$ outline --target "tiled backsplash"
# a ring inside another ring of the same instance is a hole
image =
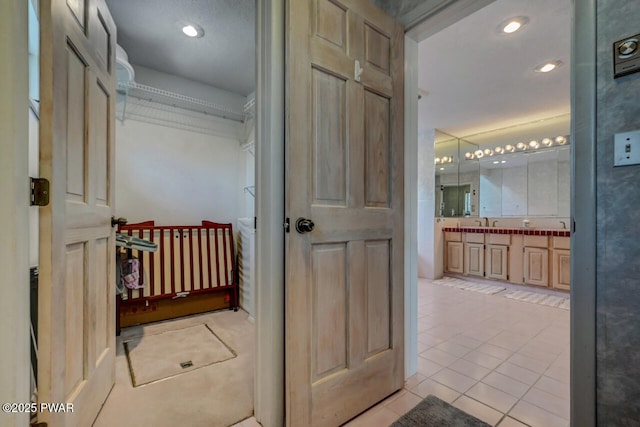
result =
[[[505,228],[483,227],[482,228],[476,227],[444,227],[442,231],[449,232],[483,233],[496,234],[511,234],[522,235],[545,236],[570,237],[570,230],[544,229],[518,228]]]

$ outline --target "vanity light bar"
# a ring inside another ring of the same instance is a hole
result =
[[[452,156],[444,156],[442,157],[436,157],[435,160],[435,164],[444,164],[453,163],[454,159],[454,157]]]
[[[497,146],[494,148],[479,149],[472,152],[470,151],[466,152],[464,156],[466,160],[480,159],[486,156],[489,157],[496,155],[501,155],[514,153],[518,152],[533,151],[540,149],[550,148],[556,146],[562,146],[569,143],[569,135],[560,135],[553,138],[546,137],[540,140],[532,140],[528,142],[520,141],[514,145],[510,144],[504,146]],[[437,164],[442,160],[436,157],[436,162]],[[446,155],[443,159],[447,157]]]

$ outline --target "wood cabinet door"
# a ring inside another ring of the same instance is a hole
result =
[[[464,252],[465,274],[470,275],[479,276],[483,277],[485,272],[484,267],[485,267],[484,262],[485,263],[484,259],[485,245],[481,243],[464,243]]]
[[[50,181],[50,204],[40,210],[39,323],[38,400],[45,403],[61,402],[72,403],[75,411],[64,413],[40,412],[38,421],[46,422],[51,426],[91,426],[115,381],[115,236],[111,223],[114,207],[115,50],[116,27],[103,0],[41,0],[40,5],[40,174]]]
[[[570,290],[570,250],[556,249],[553,252],[553,287],[559,289],[566,290]]]
[[[403,121],[403,27],[368,0],[292,0],[287,2],[286,45],[287,58],[286,177],[286,212],[291,221],[291,230],[285,237],[285,296],[286,418],[288,426],[338,426],[402,387],[404,381],[403,232],[403,164],[404,160]],[[300,218],[314,221],[313,231],[310,222],[299,223]]]
[[[534,285],[547,287],[549,283],[549,273],[548,266],[549,258],[548,249],[528,247],[524,247],[524,279],[525,283]]]
[[[463,242],[447,242],[447,258],[446,265],[447,267],[446,271],[452,273],[464,274],[464,269]]]
[[[486,277],[494,279],[504,280],[508,280],[508,246],[488,244],[485,251],[486,262],[485,269]]]

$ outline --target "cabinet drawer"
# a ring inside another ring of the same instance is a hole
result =
[[[548,248],[549,243],[548,236],[537,236],[525,235],[524,238],[523,246],[528,247]]]
[[[569,250],[570,248],[570,237],[553,237],[553,248],[556,249],[564,249]]]
[[[487,243],[490,244],[501,245],[505,245],[507,246],[511,244],[511,235],[509,234],[488,234],[488,238]]]
[[[460,232],[446,232],[444,233],[445,237],[445,241],[460,242],[462,241],[462,233]]]
[[[481,233],[465,233],[465,241],[468,243],[484,243],[485,241],[485,234]]]

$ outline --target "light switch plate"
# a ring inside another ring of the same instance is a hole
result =
[[[614,139],[614,166],[624,166],[640,164],[640,130],[636,131],[615,134]]]

